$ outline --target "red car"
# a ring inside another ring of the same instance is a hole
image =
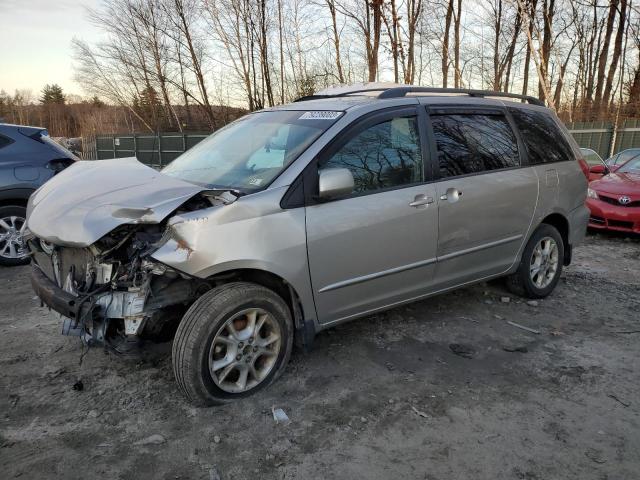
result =
[[[630,160],[619,168],[616,172],[605,175],[602,179],[593,181],[589,185],[586,204],[591,213],[588,226],[593,228],[640,233],[640,157]]]

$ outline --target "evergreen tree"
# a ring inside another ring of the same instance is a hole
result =
[[[42,91],[42,95],[40,99],[40,103],[44,105],[51,104],[56,104],[61,105],[65,104],[65,97],[62,89],[59,85],[55,84],[46,84]]]
[[[132,103],[134,111],[150,125],[155,129],[161,129],[163,124],[161,114],[162,105],[156,91],[153,87],[147,87],[141,91],[139,95],[134,98]]]

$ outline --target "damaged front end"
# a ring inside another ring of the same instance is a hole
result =
[[[104,345],[121,353],[137,345],[140,339],[167,340],[171,337],[181,317],[192,302],[211,287],[206,281],[189,276],[152,259],[150,255],[169,240],[168,219],[156,224],[122,224],[90,245],[83,247],[54,244],[29,232],[26,237],[33,261],[32,286],[43,303],[63,316],[62,334],[80,336],[88,345]],[[169,215],[169,219],[178,214],[223,205],[233,201],[237,198],[228,192],[207,192],[198,193]]]

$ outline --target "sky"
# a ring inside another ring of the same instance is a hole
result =
[[[86,7],[98,7],[101,0],[0,0],[0,89],[12,94],[17,89],[30,89],[36,98],[45,84],[58,83],[67,94],[83,94],[80,88],[73,79],[71,40],[75,37],[91,42],[99,40],[99,31],[86,19]]]

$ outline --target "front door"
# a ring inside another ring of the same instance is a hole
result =
[[[411,107],[370,117],[349,131],[318,163],[318,168],[349,168],[354,176],[355,186],[353,193],[344,198],[308,206],[306,210],[306,222],[309,265],[317,312],[322,323],[329,323],[381,308],[424,294],[432,283],[436,259],[437,233],[437,210],[435,186],[424,183],[422,137],[415,108]]]
[[[514,263],[532,221],[538,196],[538,179],[533,167],[521,167],[517,138],[502,110],[476,110],[468,113],[458,110],[449,112],[441,110],[430,116],[438,158],[438,174],[440,179],[437,183],[439,237],[437,250],[438,264],[436,271],[437,289],[446,288],[505,272]]]

